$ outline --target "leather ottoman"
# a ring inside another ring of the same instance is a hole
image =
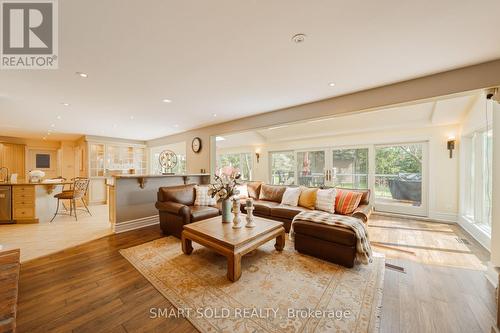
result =
[[[295,248],[298,252],[309,255],[351,268],[353,267],[356,254],[356,236],[354,232],[348,229],[314,222],[297,221],[293,225],[295,236]]]

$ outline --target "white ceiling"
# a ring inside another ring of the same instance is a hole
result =
[[[0,71],[0,135],[41,137],[54,125],[52,138],[72,137],[76,134],[99,135],[145,140],[211,124],[308,102],[495,59],[500,58],[500,41],[497,37],[500,26],[500,0],[465,1],[445,0],[402,1],[398,0],[363,1],[316,0],[237,1],[233,0],[194,1],[59,0],[60,50],[60,70],[16,71]],[[289,39],[298,32],[308,35],[304,43],[294,44]],[[74,75],[78,71],[88,73],[87,80]],[[172,99],[172,103],[162,103],[163,98]],[[337,84],[334,88],[327,84],[332,81]],[[60,103],[71,103],[68,108]]]
[[[301,139],[307,139],[367,132],[395,129],[401,130],[408,129],[452,125],[461,123],[472,107],[485,96],[477,94],[455,97],[411,105],[401,106],[373,111],[291,124],[222,136],[226,140],[217,142],[217,148],[229,148],[245,146],[256,146],[270,143],[291,141]]]

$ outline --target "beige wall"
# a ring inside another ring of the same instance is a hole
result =
[[[188,172],[199,172],[201,168],[210,170],[210,137],[220,134],[225,134],[304,120],[367,110],[393,105],[423,100],[480,89],[496,86],[500,86],[500,60],[494,61],[406,81],[325,100],[284,109],[211,126],[153,140],[147,142],[148,146],[158,146],[181,141],[186,141],[187,147],[187,158]],[[199,154],[193,153],[190,147],[193,137],[201,137],[204,147]]]

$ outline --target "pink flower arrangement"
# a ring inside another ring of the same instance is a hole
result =
[[[240,184],[239,180],[241,177],[240,170],[231,166],[226,166],[217,171],[215,175],[215,183],[209,185],[209,189],[208,193],[212,198],[216,197],[220,200],[224,200],[231,199],[235,195],[239,194],[239,192],[235,187]]]

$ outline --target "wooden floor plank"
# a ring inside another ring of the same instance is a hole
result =
[[[162,236],[157,225],[138,230],[106,237],[41,258],[32,260],[21,265],[18,323],[18,332],[173,332],[188,333],[197,331],[185,318],[150,318],[150,308],[169,309],[173,307],[142,275],[119,254],[118,250],[145,243]],[[436,223],[374,216],[370,223],[369,232],[372,241],[391,244],[390,248],[373,246],[375,251],[385,253],[387,262],[405,268],[405,274],[388,268],[385,274],[381,332],[487,332],[493,323],[496,309],[493,289],[485,279],[483,269],[489,254],[456,226]],[[456,237],[468,239],[471,243],[467,245],[457,242]]]

